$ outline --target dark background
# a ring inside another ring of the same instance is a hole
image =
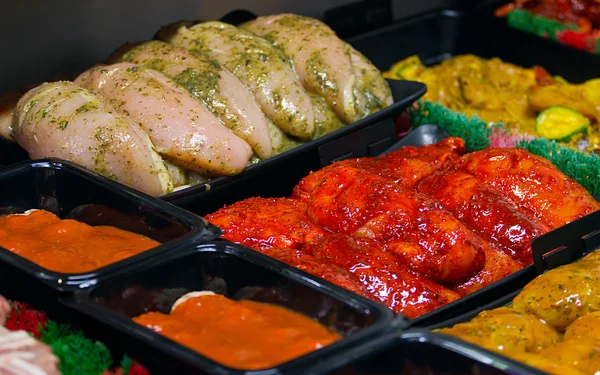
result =
[[[2,68],[0,74],[0,93],[19,88],[27,84],[50,80],[58,76],[78,72],[105,59],[115,49],[126,41],[149,40],[161,26],[181,19],[216,20],[234,9],[245,9],[259,15],[264,15],[285,12],[293,12],[323,19],[326,10],[356,2],[353,0],[156,0],[0,0],[0,59]],[[389,19],[398,19],[435,9],[462,7],[471,4],[473,0],[389,0],[391,12]]]

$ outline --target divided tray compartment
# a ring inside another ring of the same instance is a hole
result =
[[[202,218],[88,171],[72,163],[51,159],[21,163],[0,171],[0,215],[23,212],[30,209],[44,209],[62,218],[75,219],[93,226],[108,225],[143,235],[158,241],[161,245],[137,255],[101,268],[81,274],[66,274],[50,271],[12,252],[0,247],[0,284],[4,285],[2,292],[7,298],[28,303],[51,314],[58,306],[55,301],[58,296],[95,283],[98,277],[108,275],[120,269],[164,253],[179,250],[192,244],[210,241],[220,236],[221,230],[208,223]]]
[[[336,356],[329,361],[327,367],[332,369],[330,375],[398,375],[402,374],[459,375],[548,375],[544,373],[498,354],[480,348],[450,336],[430,332],[424,329],[407,331],[403,333],[397,332],[387,334],[367,344],[353,349],[343,355]]]
[[[506,20],[494,17],[489,8],[476,9],[473,4],[473,9],[468,11],[443,10],[431,12],[408,18],[374,31],[350,38],[346,40],[366,56],[382,71],[387,71],[394,63],[413,55],[418,55],[425,65],[434,65],[450,57],[461,54],[472,54],[486,58],[498,57],[504,61],[526,67],[537,65],[543,66],[553,75],[559,75],[572,82],[577,83],[600,77],[600,57],[581,51],[508,27]]]
[[[489,304],[502,299],[521,289],[538,275],[549,269],[572,262],[582,257],[586,253],[600,246],[600,210],[536,238],[532,242],[532,252],[534,263],[502,279],[460,299],[409,321],[409,327],[429,327],[450,320],[460,315],[480,311],[482,306]],[[421,146],[437,143],[448,137],[447,133],[442,129],[434,125],[423,125],[414,129],[405,137],[385,152],[390,152],[404,146]]]
[[[83,320],[81,324],[93,330],[93,335],[108,345],[125,351],[154,373],[223,374],[328,374],[327,360],[337,354],[342,355],[352,347],[363,344],[393,327],[400,328],[406,325],[392,319],[393,314],[383,306],[344,290],[336,286],[246,248],[221,240],[208,244],[198,245],[182,252],[168,254],[133,266],[109,278],[100,278],[98,284],[61,298],[61,302],[80,314]],[[330,328],[334,328],[345,336],[342,340],[311,353],[273,368],[257,371],[245,371],[229,368],[133,322],[130,318],[149,311],[168,312],[175,301],[186,292],[208,290],[235,299],[248,299],[280,305],[314,318]]]

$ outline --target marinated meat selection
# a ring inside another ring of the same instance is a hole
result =
[[[392,104],[390,87],[377,69],[363,56],[337,37],[328,27],[316,20],[300,17],[302,34],[320,32],[311,40],[301,42],[296,33],[293,47],[286,53],[275,42],[244,29],[220,22],[179,22],[162,28],[156,35],[160,40],[126,44],[116,50],[104,64],[96,65],[78,76],[73,83],[64,81],[43,84],[24,93],[18,91],[0,96],[0,136],[23,147],[31,158],[57,157],[74,162],[105,176],[154,196],[159,196],[222,176],[239,174],[250,166],[341,128]],[[303,80],[298,76],[300,63],[293,61],[292,56],[325,54],[324,48],[344,54],[347,63],[313,61],[311,76]],[[341,71],[340,81],[320,77]],[[328,91],[316,90],[317,79],[322,80]],[[333,86],[338,85],[345,98],[338,97]]]
[[[183,296],[173,304],[170,313],[149,312],[132,319],[137,323],[147,327],[226,366],[242,370],[259,370],[273,367],[319,349],[341,339],[339,334],[330,330],[308,317],[279,306],[247,300],[236,301],[211,292],[192,292]]]
[[[470,116],[476,115],[489,124],[503,124],[514,134],[547,138],[580,150],[600,152],[600,79],[592,79],[578,84],[570,83],[561,77],[553,76],[542,67],[538,66],[527,68],[515,65],[496,58],[486,59],[472,55],[457,55],[433,66],[425,66],[418,56],[412,56],[398,62],[384,74],[387,78],[396,79],[416,80],[426,84],[428,89],[424,99]]]
[[[414,318],[495,282],[532,263],[531,241],[538,236],[599,209],[600,205],[578,184],[560,172],[550,163],[519,149],[494,149],[465,154],[464,142],[457,138],[451,138],[434,145],[421,147],[406,147],[384,156],[340,161],[310,174],[298,183],[291,198],[251,198],[225,207],[205,218],[223,229],[225,238],[245,245],[384,304],[398,312]],[[338,278],[331,276],[337,270]]]
[[[457,337],[553,374],[596,374],[600,369],[600,341],[598,337],[600,322],[600,314],[597,309],[599,295],[595,292],[600,280],[600,254],[596,251],[577,262],[559,267],[539,276],[523,288],[509,306],[482,312],[470,321],[458,324],[453,327],[440,329],[437,332]]]
[[[110,226],[90,226],[84,223],[69,219],[62,220],[50,212],[42,210],[31,210],[21,214],[13,214],[0,217],[0,246],[41,266],[51,271],[74,274],[88,272],[133,256],[160,245],[159,243],[146,237]]]

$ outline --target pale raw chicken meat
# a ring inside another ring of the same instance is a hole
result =
[[[53,353],[51,348],[45,344],[36,340],[27,332],[22,330],[18,331],[10,331],[5,328],[0,326],[0,375],[61,375],[58,366],[59,360]]]
[[[304,139],[311,139],[316,129],[314,109],[309,94],[304,88],[299,78],[286,56],[269,42],[251,33],[222,22],[207,22],[188,27],[179,25],[166,27],[158,33],[159,38],[170,43],[216,59],[235,75],[251,90],[259,102],[264,113],[280,128],[289,134]]]
[[[81,74],[75,81],[79,85],[98,93],[111,101],[119,111],[132,117],[149,135],[159,153],[168,160],[189,170],[212,175],[235,175],[244,170],[252,154],[250,146],[226,127],[198,100],[187,91],[159,72],[129,63],[119,63],[114,65],[96,67]]]
[[[294,66],[304,85],[307,89],[324,97],[328,101],[339,117],[348,123],[354,122],[392,104],[392,98],[389,86],[378,70],[362,55],[336,36],[335,32],[322,22],[312,18],[291,14],[276,15],[260,17],[255,20],[245,23],[241,27],[267,39],[280,48],[293,60]]]
[[[3,326],[11,309],[10,305],[6,299],[0,295],[0,375],[60,375],[58,368],[58,359],[54,355],[51,348],[44,344],[38,341],[25,331],[9,331]]]
[[[17,141],[28,153],[32,159],[54,157],[71,161],[105,176],[151,195],[156,196],[173,191],[173,185],[161,157],[154,151],[154,147],[147,134],[130,117],[119,115],[106,99],[71,82],[60,81],[41,85],[31,90],[20,99],[15,110],[14,134]]]
[[[168,76],[204,103],[208,109],[239,137],[243,139],[252,147],[255,154],[262,159],[268,159],[277,149],[273,147],[269,131],[269,120],[261,110],[252,93],[230,72],[222,68],[218,61],[194,54],[183,48],[171,45],[161,41],[148,41],[134,47],[122,55],[120,60],[149,68],[160,72]]]

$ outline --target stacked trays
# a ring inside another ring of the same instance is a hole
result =
[[[586,52],[577,50],[508,27],[503,20],[494,18],[488,11],[459,12],[450,10],[443,10],[419,15],[369,33],[351,38],[348,42],[372,61],[376,67],[383,71],[388,70],[394,63],[413,55],[418,55],[425,65],[433,65],[455,55],[472,54],[485,58],[497,57],[506,62],[527,67],[541,64],[552,74],[557,74],[571,82],[576,83],[599,77],[600,71],[599,57]]]
[[[49,159],[31,162],[25,162],[3,170],[0,176],[0,211],[2,215],[20,213],[32,209],[42,209],[55,214],[61,218],[70,218],[92,225],[109,225],[146,236],[163,244],[132,257],[96,270],[80,274],[64,274],[47,270],[26,259],[0,247],[0,294],[52,312],[58,295],[95,283],[98,278],[147,259],[217,238],[222,231],[197,216],[152,198],[92,173],[72,163]]]
[[[340,341],[274,368],[249,373],[271,374],[280,373],[327,373],[325,363],[336,354],[344,355],[347,350],[376,337],[392,326],[392,314],[384,307],[326,282],[237,245],[219,241],[215,243],[203,245],[130,268],[125,272],[107,280],[100,280],[98,285],[77,293],[65,302],[75,309],[93,318],[98,330],[107,332],[103,341],[112,346],[125,350],[150,369],[163,373],[236,374],[244,372],[222,365],[132,322],[129,318],[148,311],[168,312],[175,301],[187,292],[209,290],[235,300],[247,299],[279,305],[313,318],[329,328],[333,328],[344,336]]]

